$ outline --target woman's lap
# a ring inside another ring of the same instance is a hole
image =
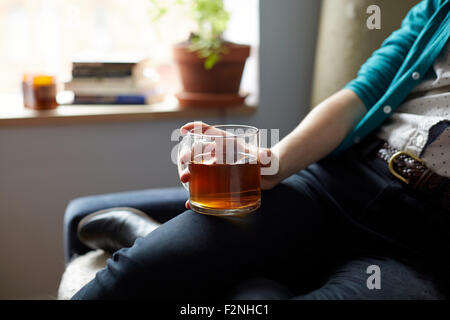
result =
[[[331,248],[335,243],[332,234],[338,222],[329,208],[316,199],[307,185],[296,174],[269,192],[263,192],[262,205],[258,211],[245,218],[221,218],[198,214],[188,210],[163,224],[144,238],[137,239],[134,245],[130,248],[119,250],[91,283],[78,294],[76,298],[112,298],[129,297],[166,298],[189,297],[205,298],[219,295],[231,285],[249,277],[260,274],[264,276],[277,277],[277,280],[287,280],[298,274],[311,268],[320,268],[320,261],[327,258]]]
[[[340,160],[329,160],[323,164],[316,164],[288,178],[272,190],[263,192],[261,209],[246,218],[221,218],[197,214],[189,210],[166,222],[144,238],[139,238],[131,248],[119,250],[107,264],[88,285],[80,290],[74,297],[78,299],[119,298],[210,298],[219,297],[244,280],[256,277],[273,279],[300,297],[327,296],[328,277],[335,260],[360,254],[366,255],[375,254],[395,257],[398,251],[391,249],[390,243],[354,223],[352,216],[365,211],[366,202],[372,203],[387,185],[386,178],[371,171],[366,165],[350,163]],[[319,293],[313,290],[323,286],[325,291]],[[364,274],[361,279],[370,275]]]

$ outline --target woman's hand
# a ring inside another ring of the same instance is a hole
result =
[[[181,133],[185,134],[196,127],[198,129],[201,125],[202,133],[205,133],[208,129],[208,133],[214,134],[214,131],[217,131],[217,134],[228,134],[224,131],[213,127],[212,126],[202,122],[191,122],[184,125],[180,128]],[[276,156],[279,161],[277,154],[268,148],[259,148],[259,154],[258,154],[261,167],[270,167],[272,161]],[[273,175],[261,175],[261,189],[267,190],[272,188],[280,182],[277,174]],[[187,167],[181,172],[179,173],[180,181],[184,183],[189,182],[190,178],[190,173]],[[180,157],[180,161],[188,161],[191,157],[190,153],[186,153]],[[189,200],[187,200],[185,205],[189,210]]]

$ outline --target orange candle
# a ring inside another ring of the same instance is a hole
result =
[[[55,79],[53,76],[40,74],[38,75],[25,74],[22,83],[23,95],[24,107],[38,110],[49,109],[53,109],[57,107],[56,96],[57,91]]]

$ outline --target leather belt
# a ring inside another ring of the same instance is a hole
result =
[[[436,198],[442,208],[450,212],[450,178],[445,177],[437,174],[427,167],[421,159],[407,152],[398,150],[390,145],[385,141],[377,151],[376,155],[387,163],[389,170],[392,175],[403,183],[416,190],[423,192]]]

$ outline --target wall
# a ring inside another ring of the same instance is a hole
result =
[[[64,268],[62,234],[62,225],[64,209],[69,200],[78,196],[138,189],[179,185],[175,166],[170,163],[170,152],[174,144],[169,141],[171,131],[190,119],[182,120],[36,127],[0,128],[0,299],[33,298],[51,298],[55,296],[59,280]],[[287,134],[308,111],[320,1],[284,0],[280,1],[260,0],[260,103],[258,112],[255,116],[225,119],[201,119],[211,123],[250,123],[262,128],[280,128],[282,136]]]

